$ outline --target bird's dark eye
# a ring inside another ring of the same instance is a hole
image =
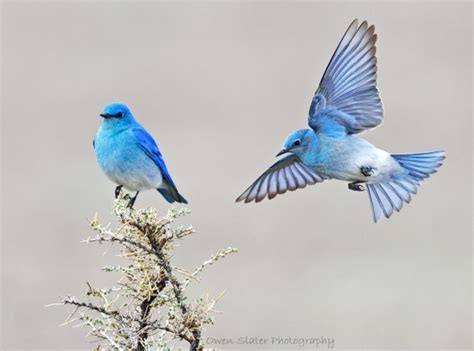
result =
[[[301,141],[300,140],[296,140],[294,143],[294,146],[298,146],[301,145]]]
[[[119,112],[115,115],[119,118],[121,118],[123,116],[122,112]]]

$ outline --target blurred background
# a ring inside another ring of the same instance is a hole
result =
[[[237,246],[240,252],[207,269],[192,293],[216,296],[225,291],[217,307],[216,325],[206,329],[204,338],[273,337],[334,338],[336,349],[471,349],[472,325],[471,315],[472,117],[472,2],[210,2],[47,2],[5,1],[2,10],[2,237],[1,246],[2,348],[6,350],[39,350],[92,349],[94,344],[85,336],[86,330],[58,327],[68,315],[66,307],[44,307],[68,293],[83,298],[87,282],[106,287],[115,277],[100,271],[101,266],[115,262],[117,250],[80,244],[91,232],[86,221],[96,213],[104,223],[110,222],[114,187],[97,168],[91,142],[100,122],[99,113],[105,103],[115,100],[125,101],[158,142],[177,187],[188,200],[192,214],[181,221],[194,226],[198,233],[187,239],[174,256],[177,263],[192,270],[220,247]],[[257,204],[235,204],[234,199],[270,164],[288,132],[305,127],[309,103],[330,58],[347,26],[355,17],[375,25],[378,36],[378,80],[385,108],[385,123],[363,137],[390,152],[416,152],[442,148],[448,153],[444,167],[422,185],[412,202],[389,220],[372,223],[367,194],[349,191],[343,182],[329,181]],[[157,192],[141,193],[136,207],[152,206],[163,212],[169,207]],[[264,346],[234,345],[220,348],[260,349]],[[266,345],[271,349],[295,349],[299,346]]]

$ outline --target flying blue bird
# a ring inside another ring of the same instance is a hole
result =
[[[275,163],[239,196],[235,201],[258,202],[267,197],[271,199],[280,194],[330,179],[335,179],[349,182],[348,189],[355,191],[368,191],[373,221],[377,222],[383,214],[388,219],[395,210],[399,212],[404,203],[409,203],[421,182],[435,172],[444,158],[444,151],[436,151],[408,154],[391,154],[378,148],[356,135],[377,126],[383,121],[383,108],[376,82],[377,65],[375,44],[377,39],[374,26],[364,21],[359,25],[357,19],[352,22],[343,36],[326,69],[313,98],[309,111],[308,120],[309,128],[294,131],[286,139]]]
[[[101,169],[110,180],[116,184],[115,195],[117,198],[123,186],[130,191],[136,191],[135,196],[128,202],[128,208],[133,206],[140,191],[151,189],[157,189],[168,202],[187,203],[186,199],[179,193],[170,175],[157,145],[148,132],[136,121],[128,107],[124,103],[115,102],[106,105],[100,114],[102,122],[93,141],[97,161]]]

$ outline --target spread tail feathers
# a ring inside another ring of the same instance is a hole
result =
[[[441,161],[445,158],[444,151],[432,151],[432,152],[409,154],[392,154],[392,156],[408,173],[401,177],[386,182],[380,183],[367,184],[367,186],[373,219],[376,223],[381,217],[382,213],[387,219],[391,216],[394,209],[398,211],[402,208],[404,202],[409,203],[411,200],[411,194],[416,194],[417,188],[421,183],[425,179],[436,172],[438,168],[442,165]]]

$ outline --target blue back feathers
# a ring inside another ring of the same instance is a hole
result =
[[[181,203],[187,203],[187,201],[184,197],[179,194],[177,189],[168,171],[164,161],[162,155],[157,146],[154,140],[145,129],[141,128],[134,128],[133,132],[138,143],[145,153],[153,160],[160,170],[162,175],[163,181],[162,188],[157,189],[165,198],[170,203],[176,202]]]

